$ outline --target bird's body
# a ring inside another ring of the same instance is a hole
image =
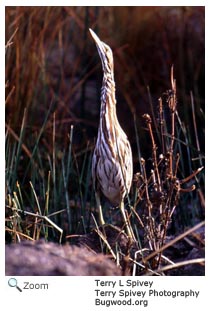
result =
[[[119,125],[116,114],[116,102],[111,93],[107,93],[107,87],[105,92],[103,86],[101,97],[101,106],[100,121],[97,140],[93,156],[92,167],[92,175],[96,191],[101,191],[108,200],[114,205],[119,205],[120,202],[130,190],[132,179],[132,156],[130,144],[125,133]],[[111,88],[115,93],[115,85],[110,83]]]
[[[98,131],[98,135],[92,161],[92,174],[96,197],[97,204],[99,207],[101,224],[104,223],[100,202],[100,197],[101,191],[113,206],[120,206],[123,217],[125,220],[124,204],[123,204],[125,196],[129,193],[132,181],[133,173],[133,169],[132,154],[130,144],[126,135],[122,129],[118,121],[116,111],[115,84],[114,80],[113,59],[112,51],[109,46],[102,42],[92,30],[90,30],[92,36],[95,42],[101,59],[103,70],[103,79],[101,93],[101,99],[100,122]]]

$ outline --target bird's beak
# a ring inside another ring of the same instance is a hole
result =
[[[95,33],[92,29],[89,28],[90,33],[95,42],[97,47],[100,51],[102,53],[106,52],[104,51],[104,47],[103,43]]]

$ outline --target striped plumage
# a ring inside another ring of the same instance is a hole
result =
[[[100,192],[115,206],[119,206],[121,210],[126,226],[128,235],[131,236],[131,234],[126,217],[124,209],[124,197],[129,193],[132,181],[133,169],[132,154],[130,144],[126,135],[122,129],[118,121],[116,111],[115,84],[114,79],[113,56],[110,47],[101,41],[95,33],[90,28],[90,32],[96,44],[103,68],[103,79],[101,93],[101,100],[100,121],[97,140],[93,156],[92,165],[92,177],[96,195],[96,199],[99,210],[100,220],[101,224],[104,224],[103,216],[100,201]]]

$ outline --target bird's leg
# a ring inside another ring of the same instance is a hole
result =
[[[121,200],[120,205],[119,205],[122,216],[126,227],[126,231],[129,238],[134,239],[134,235],[131,228],[130,228],[128,220],[125,213],[124,202],[125,201]]]
[[[96,201],[97,207],[99,211],[99,221],[101,226],[103,226],[105,223],[103,216],[103,214],[100,200],[100,196],[98,192],[95,192]]]

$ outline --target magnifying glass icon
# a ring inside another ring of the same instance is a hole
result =
[[[8,285],[11,287],[16,287],[21,293],[22,291],[22,290],[19,286],[18,288],[17,281],[15,278],[10,278],[8,281]]]

